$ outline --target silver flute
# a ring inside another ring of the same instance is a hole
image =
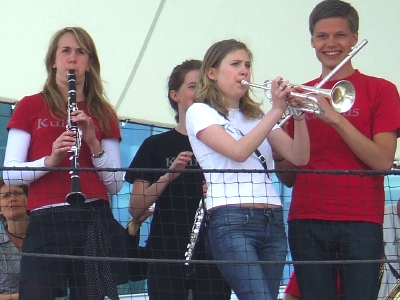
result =
[[[185,261],[186,259],[185,265],[187,268],[186,276],[190,276],[194,273],[194,269],[190,264],[190,260],[191,262],[194,252],[195,246],[198,240],[199,234],[203,221],[205,214],[204,204],[204,200],[201,198],[197,209],[195,214],[194,221],[190,235],[189,240],[189,242],[187,246],[187,250],[185,253]]]

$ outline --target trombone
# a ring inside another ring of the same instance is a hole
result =
[[[347,112],[352,106],[354,102],[356,93],[353,85],[349,81],[343,80],[336,83],[332,89],[323,89],[301,85],[289,84],[288,85],[297,90],[305,91],[307,93],[291,92],[290,95],[296,98],[293,100],[288,100],[287,103],[288,108],[296,109],[304,112],[308,112],[323,115],[324,111],[316,97],[312,96],[312,94],[320,95],[330,99],[331,104],[335,111],[340,113]],[[251,83],[243,79],[240,84],[263,89],[267,97],[270,101],[272,100],[271,87],[272,80],[266,80],[263,85]]]

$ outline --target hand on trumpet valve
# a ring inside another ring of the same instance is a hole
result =
[[[289,108],[287,109],[290,115],[296,116],[300,116],[300,115],[304,114],[304,110],[303,112],[302,110],[291,107],[287,107]]]
[[[279,76],[273,80],[271,84],[271,98],[272,106],[276,108],[282,109],[284,111],[286,110],[287,104],[287,98],[293,89],[289,84],[289,82],[283,79],[283,78]]]
[[[279,82],[279,87],[278,85],[279,90],[283,91],[289,86],[286,84],[287,85],[283,84],[283,80],[280,84]]]
[[[338,122],[343,116],[342,114],[337,112],[332,106],[329,100],[322,96],[318,95],[314,97],[318,98],[318,102],[323,112],[322,114],[315,114],[315,116],[325,123],[328,124],[334,124]]]

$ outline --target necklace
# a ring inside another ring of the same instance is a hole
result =
[[[7,227],[6,229],[7,233],[12,236],[19,239],[25,239],[26,237],[26,235],[22,236],[17,235],[10,232],[9,231]]]

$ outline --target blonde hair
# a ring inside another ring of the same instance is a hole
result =
[[[109,102],[105,94],[100,74],[100,64],[95,44],[92,38],[83,28],[77,27],[67,27],[57,31],[53,36],[50,41],[47,53],[45,59],[45,64],[47,72],[47,78],[42,92],[46,104],[52,116],[60,120],[65,120],[67,117],[67,105],[57,86],[56,79],[56,71],[53,67],[55,60],[59,41],[62,36],[67,33],[72,33],[75,37],[80,47],[88,53],[91,61],[90,71],[85,73],[85,81],[84,94],[86,98],[86,102],[89,113],[98,120],[100,129],[105,133],[109,133],[111,127],[109,123],[114,123],[118,124],[118,120],[116,112]]]
[[[202,65],[200,69],[199,80],[198,84],[196,85],[195,98],[195,102],[200,103],[206,103],[218,111],[222,115],[226,117],[228,116],[228,108],[229,100],[218,87],[215,82],[210,79],[207,75],[208,70],[211,68],[218,68],[225,57],[232,52],[239,50],[245,50],[249,56],[251,62],[253,60],[253,56],[251,52],[245,44],[233,39],[219,41],[212,45],[207,51],[204,57]],[[264,113],[260,107],[262,103],[255,102],[250,96],[248,90],[240,100],[239,105],[239,110],[248,118],[253,118],[253,119],[262,117]]]

